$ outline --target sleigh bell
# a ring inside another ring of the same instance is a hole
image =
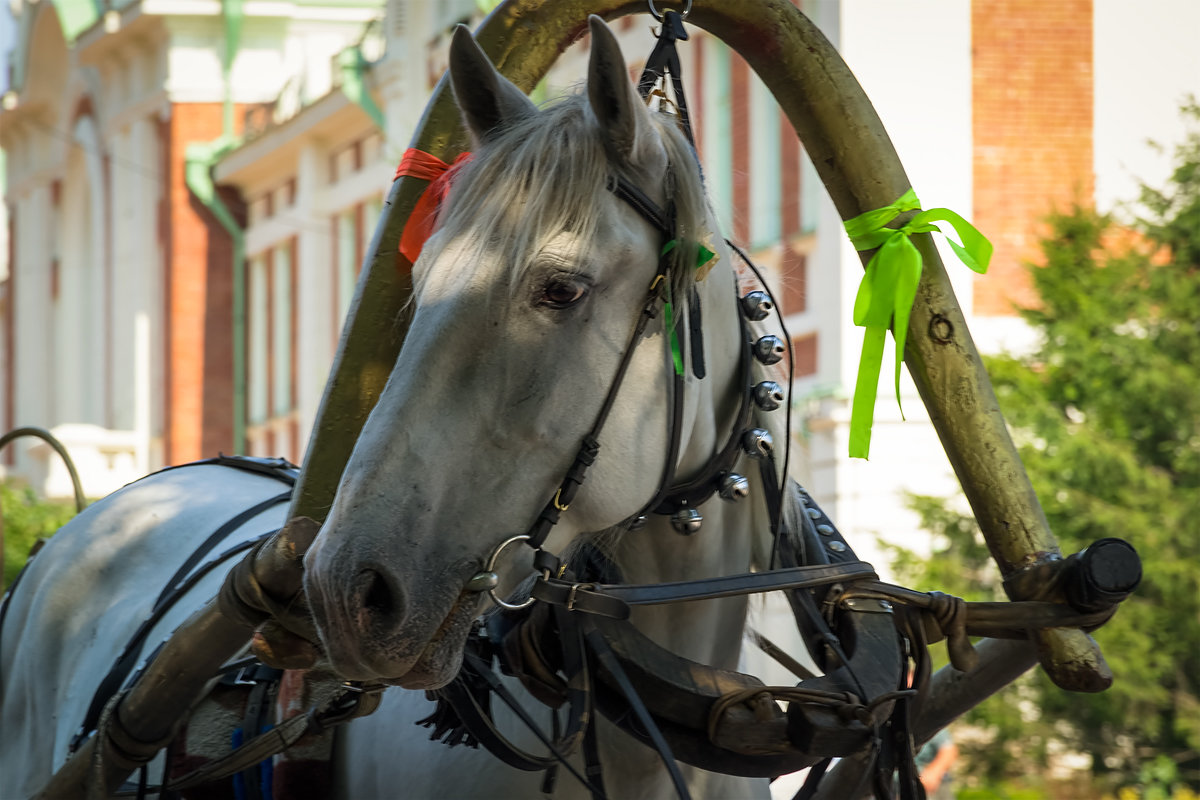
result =
[[[722,498],[731,502],[743,499],[749,495],[750,491],[750,486],[747,478],[737,473],[729,472],[722,477],[720,482],[719,493]]]
[[[753,345],[753,355],[761,364],[769,366],[781,361],[786,351],[786,345],[780,337],[773,335],[765,335],[757,340]]]
[[[744,316],[751,321],[760,321],[766,318],[773,308],[770,298],[764,291],[752,291],[740,298],[741,309]]]
[[[676,531],[681,534],[690,536],[696,533],[701,529],[703,521],[703,517],[697,509],[688,507],[683,507],[672,514],[670,518],[671,524]]]
[[[767,380],[759,383],[753,388],[753,398],[756,405],[763,411],[771,411],[779,408],[785,397],[782,388],[777,382]]]
[[[751,457],[760,458],[770,455],[773,449],[773,439],[769,431],[763,428],[754,428],[745,432],[742,439],[743,450]]]

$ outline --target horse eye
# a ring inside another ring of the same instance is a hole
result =
[[[588,287],[583,281],[576,279],[570,279],[559,277],[550,280],[543,289],[537,304],[555,309],[565,309],[577,303],[586,295]]]

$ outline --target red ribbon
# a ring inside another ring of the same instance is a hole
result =
[[[415,148],[409,148],[405,153],[396,171],[395,179],[407,176],[431,182],[415,205],[406,223],[399,245],[399,252],[411,263],[415,263],[433,230],[441,204],[449,190],[450,184],[458,167],[470,160],[471,154],[467,152],[459,154],[452,164],[448,164],[435,156]]]

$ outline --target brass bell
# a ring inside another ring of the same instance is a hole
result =
[[[701,529],[703,521],[703,517],[697,509],[687,507],[683,507],[672,514],[670,519],[672,527],[679,533],[690,536],[696,533]]]

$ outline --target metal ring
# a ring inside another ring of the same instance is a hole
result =
[[[663,15],[657,9],[654,3],[654,0],[648,0],[650,12],[657,21],[662,22],[663,20]],[[692,0],[686,0],[684,11],[680,13],[681,20],[686,20],[692,7]]]
[[[493,572],[500,553],[511,544],[530,540],[530,535],[522,534],[510,538],[502,542],[492,553],[485,568],[486,572]],[[536,600],[531,595],[523,603],[517,604],[510,603],[498,596],[494,588],[489,588],[487,592],[491,599],[500,607],[510,610],[517,610],[525,608],[533,604]]]

